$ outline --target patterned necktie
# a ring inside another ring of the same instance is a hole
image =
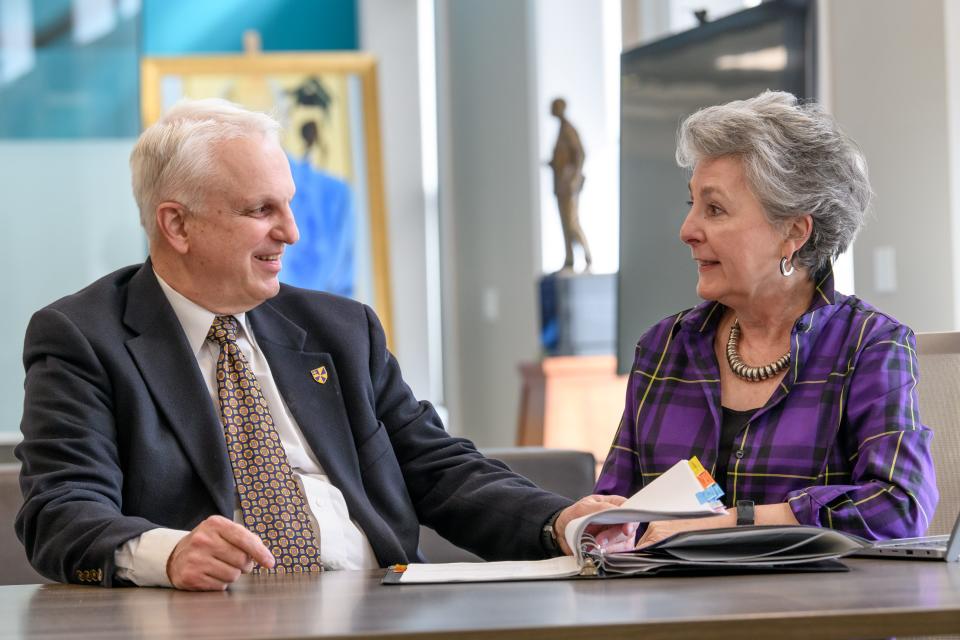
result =
[[[275,573],[322,571],[318,537],[314,532],[300,485],[294,477],[259,384],[237,343],[237,320],[232,316],[216,316],[206,338],[220,345],[216,374],[222,422],[229,456],[239,496],[244,525],[260,537],[276,559]],[[268,572],[257,567],[254,572]]]

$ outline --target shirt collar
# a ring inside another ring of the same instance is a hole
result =
[[[182,327],[193,354],[198,356],[206,340],[208,333],[216,314],[206,309],[185,297],[171,286],[153,270],[162,290],[175,313]],[[245,313],[230,314],[236,318],[240,331],[250,335]]]
[[[686,312],[679,322],[680,326],[686,330],[691,331],[703,332],[714,325],[722,315],[723,305],[715,301],[705,301]],[[823,307],[836,304],[836,295],[834,287],[834,276],[832,266],[816,274],[814,281],[815,285],[814,294],[809,307],[804,315],[808,315]]]
[[[831,266],[817,274],[814,280],[815,284],[815,288],[814,297],[807,313],[812,312],[824,306],[836,304],[836,296],[834,286],[834,275],[832,266]]]

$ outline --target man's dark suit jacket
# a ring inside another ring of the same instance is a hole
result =
[[[23,440],[15,451],[22,464],[21,484],[25,501],[16,521],[16,530],[36,571],[56,581],[121,584],[115,577],[114,551],[125,541],[155,527],[190,530],[210,515],[234,516],[235,488],[218,414],[178,320],[161,289],[149,263],[124,268],[37,312],[28,326],[23,354],[26,371]],[[351,516],[366,534],[381,566],[418,560],[418,524],[423,523],[462,546],[488,559],[544,557],[539,531],[551,514],[571,503],[566,499],[540,490],[499,463],[482,457],[469,441],[447,435],[430,403],[416,401],[388,350],[380,323],[370,308],[345,298],[283,286],[278,295],[249,312],[249,320],[281,393],[323,469],[344,495]],[[316,383],[310,371],[324,365],[330,376],[325,384]]]

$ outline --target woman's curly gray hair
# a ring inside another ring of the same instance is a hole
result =
[[[851,244],[862,224],[872,195],[866,162],[856,143],[844,134],[830,115],[814,102],[801,103],[791,93],[766,91],[756,97],[702,109],[687,118],[679,128],[676,158],[679,165],[692,170],[701,159],[735,155],[741,159],[749,186],[762,204],[771,223],[777,226],[793,217],[810,213],[814,222],[811,237],[792,258],[796,266],[807,268],[811,277],[828,265]]]

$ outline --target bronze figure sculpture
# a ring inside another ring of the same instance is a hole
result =
[[[552,101],[551,114],[560,120],[560,127],[552,158],[549,163],[554,175],[554,190],[557,200],[565,243],[565,260],[561,272],[572,272],[574,268],[574,242],[581,246],[585,261],[585,271],[589,271],[592,263],[592,258],[586,237],[579,223],[578,210],[578,201],[585,179],[582,170],[585,158],[585,153],[577,131],[565,116],[566,102],[561,97]]]

